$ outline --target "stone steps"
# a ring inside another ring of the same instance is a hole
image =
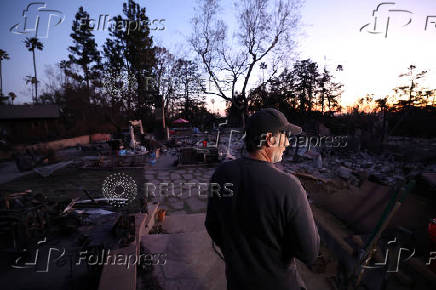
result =
[[[155,265],[153,268],[153,273],[162,288],[166,290],[181,289],[203,290],[201,289],[226,290],[225,266],[224,262],[217,256],[212,247],[212,242],[204,226],[205,214],[181,214],[166,217],[163,228],[169,234],[155,234],[143,236],[141,243],[150,253],[157,254],[165,254],[166,261],[164,265]]]
[[[185,233],[202,231],[206,230],[204,225],[205,217],[205,213],[199,213],[197,214],[171,215],[167,216],[163,225],[163,229],[169,234],[178,233]]]

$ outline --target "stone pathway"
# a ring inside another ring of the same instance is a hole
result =
[[[145,183],[144,188],[146,197],[150,201],[159,201],[160,207],[166,209],[168,214],[187,213],[197,213],[206,211],[207,203],[207,194],[208,184],[215,168],[200,167],[190,168],[172,168],[168,169],[151,167],[145,169]]]

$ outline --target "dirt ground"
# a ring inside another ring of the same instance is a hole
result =
[[[113,170],[107,169],[87,169],[68,167],[56,171],[51,175],[47,177],[42,177],[36,173],[31,173],[27,175],[0,185],[0,193],[2,198],[7,194],[24,191],[30,188],[34,194],[41,193],[47,196],[48,199],[55,201],[64,201],[76,197],[81,197],[81,199],[89,199],[81,189],[85,189],[95,197],[101,197],[102,193],[102,186],[105,178],[114,173],[119,172],[123,172],[133,177],[138,187],[139,193],[144,181],[144,169],[117,169]]]

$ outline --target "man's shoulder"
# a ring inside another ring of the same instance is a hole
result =
[[[301,187],[301,184],[298,178],[291,173],[285,172],[277,168],[274,168],[274,171],[276,179],[281,186],[285,186],[288,189],[292,191],[293,190]]]
[[[241,158],[233,160],[223,162],[216,167],[214,173],[214,175],[232,175],[235,171],[239,171],[241,167],[240,161],[241,163]]]
[[[221,163],[215,170],[215,174],[229,174],[236,171],[244,170],[251,170],[260,171],[263,175],[259,178],[266,178],[271,179],[271,181],[277,182],[299,187],[301,184],[298,178],[293,175],[293,174],[285,172],[279,169],[273,165],[257,161],[253,161],[242,157],[237,159]]]
[[[239,158],[221,163],[215,170],[215,172],[227,171],[240,170],[258,170],[276,172],[278,169],[265,162],[251,159],[243,157]]]
[[[302,186],[300,181],[295,175],[291,173],[287,173],[283,172],[283,173],[286,177],[289,183],[290,182],[292,185],[297,186]]]
[[[215,170],[216,173],[222,173],[238,171],[253,171],[263,175],[259,178],[266,178],[274,182],[283,182],[291,184],[296,185],[300,184],[299,180],[293,175],[285,172],[279,169],[275,166],[273,164],[241,157],[237,159],[221,163]]]

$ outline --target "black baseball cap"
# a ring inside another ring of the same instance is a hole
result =
[[[302,133],[302,128],[289,122],[283,113],[273,108],[266,108],[257,112],[250,116],[247,120],[245,130],[248,135],[258,136],[264,133],[275,132],[284,132],[289,135],[297,135]]]

